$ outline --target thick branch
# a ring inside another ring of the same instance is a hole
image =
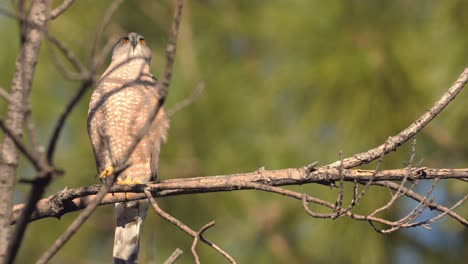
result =
[[[150,183],[146,185],[126,186],[113,186],[100,204],[101,205],[140,199],[144,198],[144,188],[149,187],[154,197],[160,197],[176,195],[199,193],[254,189],[251,184],[262,184],[266,186],[300,185],[311,183],[330,183],[341,180],[338,168],[319,167],[310,172],[308,166],[300,168],[292,168],[280,170],[259,170],[254,172],[237,174],[174,179],[162,181],[158,183]],[[80,210],[86,207],[100,189],[102,185],[70,189],[66,189],[47,198],[40,200],[30,220],[32,221],[43,218],[50,217],[60,218],[64,214]],[[409,173],[406,169],[384,170],[377,173],[373,170],[343,170],[343,180],[349,182],[366,182],[372,178],[373,184],[389,181],[401,181]],[[462,169],[440,169],[421,167],[412,169],[407,179],[411,181],[429,179],[461,179],[468,178],[468,168]],[[14,224],[24,205],[20,204],[14,206],[14,214],[12,218],[12,224]],[[443,211],[436,203],[430,205],[431,209]],[[419,198],[411,192],[412,199]],[[127,191],[127,197],[123,193]]]
[[[16,68],[12,83],[10,98],[11,100],[9,104],[5,122],[5,126],[10,129],[14,137],[20,139],[22,135],[25,113],[25,107],[30,90],[35,69],[39,54],[39,50],[42,39],[42,33],[40,29],[24,24],[21,31],[21,47],[16,60]],[[14,255],[7,257],[6,251],[10,238],[8,224],[11,215],[13,190],[18,159],[18,152],[13,141],[10,137],[5,137],[1,146],[0,155],[0,199],[2,202],[0,204],[0,262],[13,262]],[[43,28],[47,21],[50,0],[39,0],[32,2],[28,15],[28,20]]]

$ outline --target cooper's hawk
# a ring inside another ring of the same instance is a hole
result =
[[[113,50],[112,61],[101,77],[92,95],[89,107],[87,124],[99,175],[102,178],[112,174],[113,169],[112,165],[116,164],[124,158],[125,153],[147,121],[156,107],[158,98],[156,79],[149,71],[151,52],[143,37],[136,33],[131,33],[118,41]],[[160,109],[152,123],[149,131],[141,140],[129,157],[128,162],[130,166],[118,176],[117,184],[128,184],[145,183],[156,178],[161,144],[166,138],[168,126],[168,119],[163,109]],[[138,255],[140,226],[146,215],[148,204],[148,200],[142,200],[115,204],[116,225],[113,255],[114,263],[136,263]]]

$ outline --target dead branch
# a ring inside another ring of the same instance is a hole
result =
[[[144,198],[144,188],[150,188],[153,196],[158,197],[199,193],[256,189],[250,184],[261,184],[265,186],[301,185],[306,184],[338,181],[341,177],[337,168],[319,167],[310,172],[304,167],[279,170],[263,170],[246,173],[165,180],[158,183],[150,183],[146,185],[124,186],[113,186],[99,205],[111,204],[128,200],[136,200]],[[86,207],[100,189],[101,185],[70,189],[66,189],[38,202],[35,210],[31,217],[31,221],[48,217],[60,218],[64,214],[80,210]],[[351,170],[343,169],[344,181],[352,182],[356,181],[361,184],[365,184],[372,179],[372,185],[385,186],[397,190],[400,185],[390,181],[401,181],[407,174],[407,169],[385,170],[377,172],[373,170]],[[412,168],[410,177],[413,181],[431,179],[453,179],[468,178],[468,169],[439,169],[423,167]],[[402,188],[402,192],[410,198],[420,202],[423,198],[413,191]],[[428,208],[446,213],[449,209],[431,201]],[[11,223],[14,224],[24,205],[20,204],[14,206],[14,212]],[[448,212],[449,216],[455,219],[463,225],[468,226],[468,222],[462,217],[453,212]],[[322,203],[318,200],[308,201],[334,209],[333,203]],[[298,197],[302,201],[302,193]],[[127,197],[123,194],[127,192]]]
[[[389,137],[384,143],[377,147],[352,156],[343,160],[343,168],[353,168],[370,162],[376,159],[382,155],[382,153],[386,154],[397,149],[401,145],[412,137],[422,129],[444,109],[456,96],[463,88],[468,81],[468,68],[465,68],[464,70],[452,85],[433,106],[409,126],[398,134],[392,137]],[[340,162],[338,161],[327,166],[336,167],[340,166]]]

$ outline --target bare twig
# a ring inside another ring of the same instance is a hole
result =
[[[63,13],[73,4],[74,0],[64,0],[61,5],[60,5],[50,12],[48,19],[50,20],[54,20],[55,19]]]
[[[171,32],[168,43],[166,47],[166,67],[162,84],[159,89],[159,93],[161,98],[166,98],[172,75],[173,70],[173,66],[175,59],[176,49],[176,45],[179,28],[181,17],[184,2],[182,0],[178,0],[174,17],[171,29]],[[161,104],[165,101],[162,101],[161,103]]]
[[[339,187],[339,191],[336,202],[335,201],[334,217],[331,219],[335,219],[339,217],[342,208],[343,196],[344,189],[343,186],[344,178],[342,162],[343,160],[343,154],[341,148],[339,151],[339,156],[341,163],[339,167],[338,166],[340,176]]]
[[[397,199],[403,195],[402,190],[403,189],[408,178],[412,171],[412,167],[414,160],[415,154],[416,140],[414,137],[412,145],[412,151],[408,165],[407,170],[407,172],[401,182],[400,185],[395,194],[392,195],[392,197],[388,203],[381,207],[373,211],[369,216],[373,216],[382,211],[386,210],[391,207],[396,200]]]
[[[33,155],[41,159],[41,162],[44,162],[43,157],[44,157],[43,152],[43,148],[39,143],[38,138],[38,134],[35,127],[32,117],[32,113],[30,103],[28,103],[28,107],[26,108],[30,109],[25,113],[25,124],[28,134],[30,145],[31,150],[32,148]]]
[[[201,237],[202,233],[208,228],[214,225],[214,220],[205,226],[207,228],[203,228],[198,232],[194,231],[177,219],[167,213],[161,209],[153,197],[149,189],[143,189],[146,196],[149,200],[153,208],[158,215],[175,225],[188,234],[194,238],[194,243],[196,244],[195,240],[199,239],[206,244],[213,248],[226,258],[232,263],[236,263],[234,259],[217,245]],[[195,261],[198,257],[194,250],[194,246],[192,244],[192,252],[194,255]]]
[[[31,163],[36,170],[38,171],[42,170],[40,161],[36,155],[35,155],[23,145],[23,144],[14,134],[8,127],[6,127],[5,123],[0,118],[0,127],[7,136],[6,138],[10,138],[16,147]]]
[[[435,179],[432,184],[430,189],[426,192],[426,194],[421,200],[405,217],[401,218],[397,221],[395,221],[395,225],[392,227],[388,229],[383,230],[379,230],[383,233],[388,233],[393,232],[399,229],[406,224],[410,223],[412,221],[421,215],[425,209],[429,206],[428,198],[432,193],[435,188],[438,181],[438,179]]]
[[[87,71],[85,67],[80,61],[73,53],[70,49],[69,49],[60,41],[56,38],[48,31],[46,31],[46,36],[49,42],[53,44],[63,55],[70,63],[76,71],[85,76]]]
[[[357,205],[358,205],[361,199],[363,198],[369,187],[373,182],[375,175],[378,173],[383,160],[383,154],[379,159],[373,173],[371,177],[366,183],[360,193],[358,195],[358,188],[357,184],[358,182],[356,179],[354,182],[354,186],[353,199],[349,205],[344,211],[346,213],[350,211],[352,209]]]
[[[444,211],[438,215],[430,219],[416,223],[411,224],[407,226],[407,228],[421,225],[427,228],[429,224],[435,221],[448,214],[453,213],[454,208],[455,209],[463,203],[468,199],[468,194],[456,202],[453,206]]]
[[[96,65],[94,65],[95,61],[94,61],[96,50],[97,50],[99,41],[105,29],[110,22],[112,17],[119,7],[122,4],[123,0],[114,0],[104,13],[104,14],[100,23],[98,26],[94,36],[93,44],[90,51],[89,59],[90,65],[89,64],[90,69],[92,69],[96,68]]]
[[[67,79],[72,80],[82,80],[88,78],[89,73],[85,74],[81,72],[77,72],[69,70],[67,68],[60,58],[58,56],[54,48],[52,48],[49,44],[48,46],[49,50],[51,59],[54,64],[56,69]]]
[[[171,255],[164,263],[165,264],[173,264],[177,259],[177,258],[183,254],[183,251],[178,248],[176,248],[176,249]]]
[[[97,54],[92,63],[95,66],[92,68],[96,69],[100,68],[103,64],[105,61],[110,51],[111,51],[115,44],[116,40],[113,38],[109,38],[106,43],[98,54]]]
[[[468,68],[465,68],[464,70],[447,92],[443,94],[441,98],[427,111],[408,127],[395,136],[391,137],[381,145],[377,147],[361,153],[352,156],[343,160],[343,168],[351,168],[366,164],[376,159],[382,155],[382,153],[386,154],[398,148],[402,144],[412,137],[423,128],[443,110],[456,96],[464,87],[468,80]],[[329,164],[329,166],[336,167],[340,166],[340,161]],[[387,144],[388,148],[384,148]]]
[[[75,94],[72,98],[68,103],[63,111],[60,115],[55,124],[49,140],[46,157],[49,164],[52,164],[53,160],[53,157],[59,137],[64,125],[67,118],[71,113],[74,108],[82,98],[86,91],[88,87],[90,87],[94,82],[94,80],[91,76],[91,78],[83,81],[80,85]]]
[[[172,116],[181,110],[189,106],[198,99],[201,94],[202,94],[205,87],[205,83],[203,81],[199,81],[193,90],[192,94],[183,100],[177,103],[177,104],[167,111],[167,115],[170,117]]]
[[[332,213],[323,214],[325,213],[318,213],[314,212],[308,207],[308,203],[310,199],[312,199],[313,198],[304,193],[302,196],[302,202],[303,208],[307,214],[315,218],[331,218],[335,216],[336,214],[337,213],[330,214]],[[334,206],[333,208],[335,208]]]
[[[11,98],[8,92],[2,87],[0,87],[0,97],[1,97],[8,103],[10,103],[11,99]]]
[[[464,225],[468,227],[468,222],[462,217],[450,209],[446,207],[436,203],[433,201],[428,201],[427,203],[427,207],[428,207],[432,210],[436,210],[448,215]],[[404,195],[416,201],[420,202],[424,200],[424,197],[413,191],[405,187],[401,190],[406,194]],[[383,181],[381,182],[376,182],[372,183],[372,185],[376,185],[378,186],[390,188],[396,191],[397,190],[399,189],[401,185],[394,182],[387,181]],[[455,204],[457,204],[461,201],[464,199],[461,199],[460,201]]]

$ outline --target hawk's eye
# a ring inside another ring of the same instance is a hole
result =
[[[143,45],[144,43],[145,45],[145,40],[144,39],[140,39],[139,42],[139,44]]]
[[[124,38],[120,41],[124,44],[126,44],[130,41],[129,40],[128,38]]]

